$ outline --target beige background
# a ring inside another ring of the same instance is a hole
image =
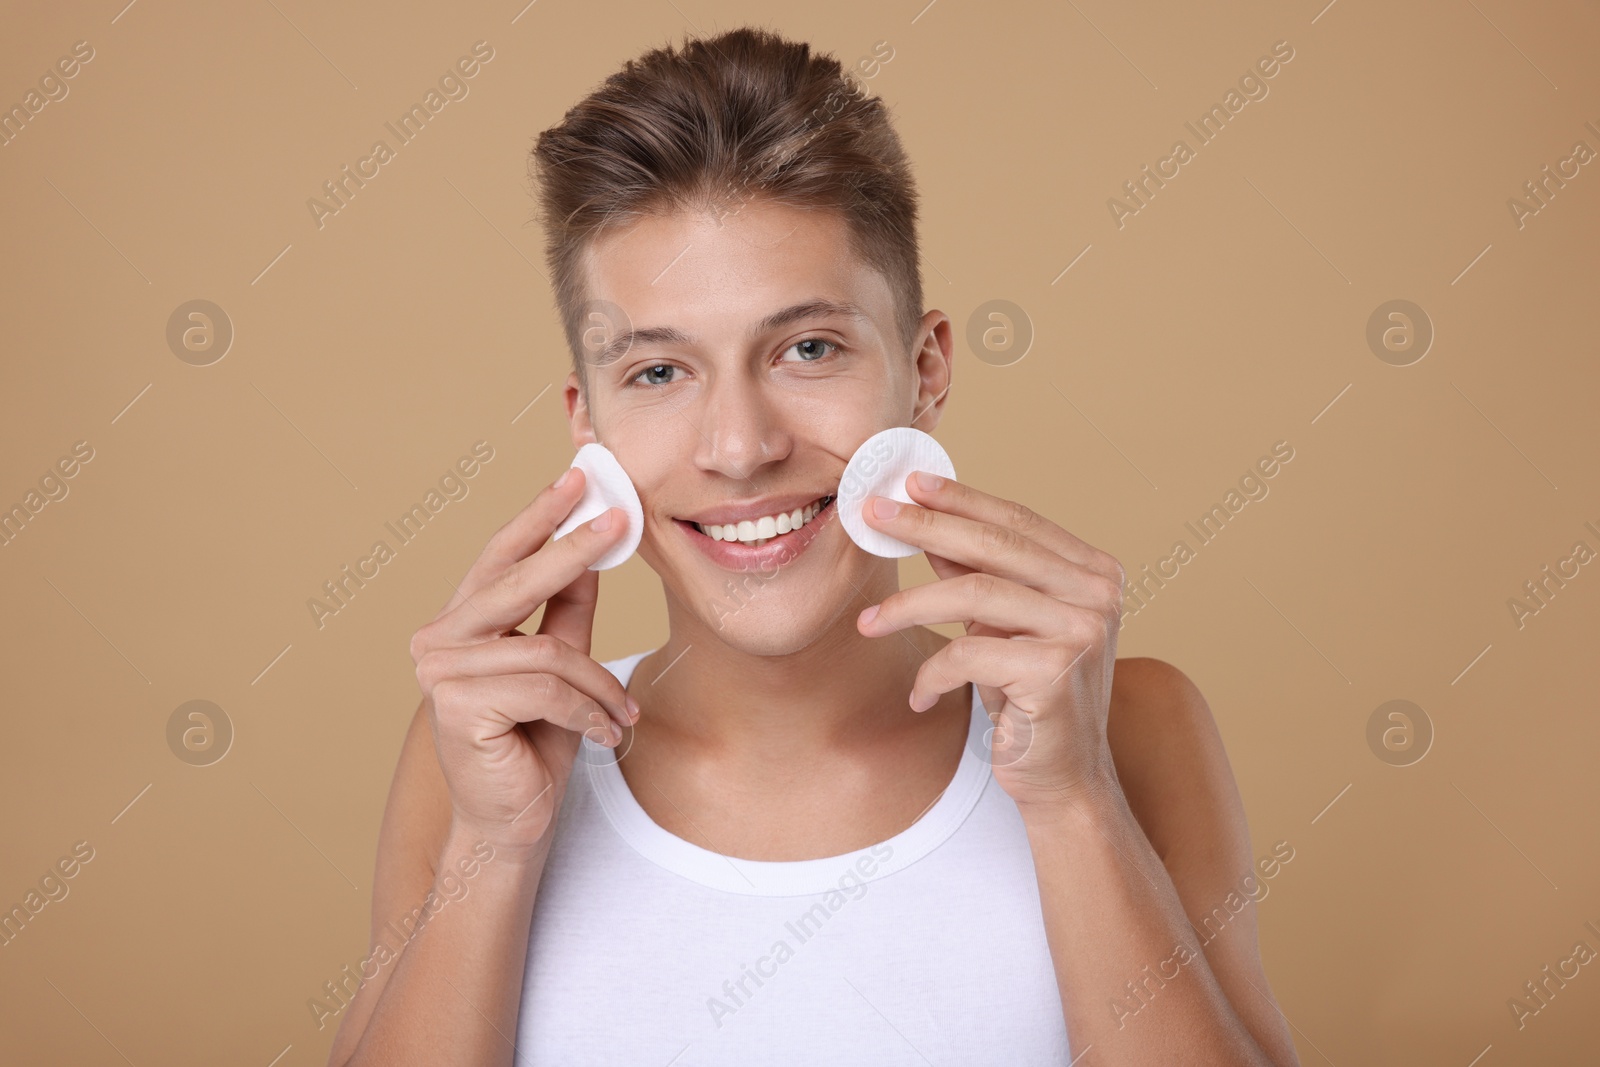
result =
[[[6,253],[0,505],[18,503],[78,440],[95,455],[1,552],[7,693],[0,761],[0,905],[19,901],[78,840],[95,856],[0,954],[0,1021],[7,1063],[319,1065],[334,1029],[317,1030],[305,1002],[364,950],[376,830],[403,729],[418,699],[406,639],[444,602],[485,539],[569,461],[558,387],[566,366],[523,175],[530,140],[625,58],[686,32],[761,22],[854,62],[885,40],[895,54],[868,85],[891,103],[922,183],[927,300],[964,326],[983,301],[1014,301],[1036,333],[1025,359],[999,367],[963,347],[942,439],[965,481],[1034,506],[1139,572],[1281,439],[1295,459],[1123,629],[1120,651],[1179,664],[1210,698],[1246,802],[1257,855],[1284,839],[1297,850],[1259,906],[1266,966],[1307,1065],[1593,1063],[1600,1025],[1600,964],[1588,966],[1520,1030],[1506,1002],[1600,923],[1595,646],[1600,627],[1600,565],[1590,564],[1519,629],[1506,602],[1580,540],[1600,551],[1593,306],[1600,227],[1600,164],[1590,164],[1519,230],[1506,201],[1581,140],[1600,151],[1600,9],[1499,1],[1125,6],[1114,2],[746,5],[683,0],[608,8],[548,0],[395,11],[384,5],[112,3],[9,6],[0,38],[0,102],[18,101],[80,39],[96,54],[0,155]],[[469,88],[319,230],[305,204],[480,39],[495,49]],[[481,439],[495,455],[417,539],[319,630],[305,604]],[[1228,128],[1119,230],[1105,205],[1281,39],[1296,53]],[[638,557],[604,577],[595,653],[604,659],[654,647],[666,636],[658,582]],[[164,338],[173,310],[198,297],[221,305],[237,333],[224,359],[202,368],[178,360]],[[237,733],[220,763],[190,767],[167,748],[167,719],[189,699],[215,701]],[[1437,334],[1421,362],[1392,367],[1367,347],[1367,318],[1397,297],[1422,306]],[[1419,704],[1437,735],[1420,763],[1388,766],[1365,740],[1373,709],[1399,697]]]

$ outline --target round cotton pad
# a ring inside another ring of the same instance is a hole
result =
[[[933,437],[912,427],[895,427],[880,432],[867,439],[853,454],[842,476],[835,502],[839,520],[852,540],[865,551],[881,557],[896,558],[914,555],[922,550],[868,526],[861,514],[868,497],[879,496],[905,503],[914,503],[905,489],[905,481],[913,471],[921,470],[955,479],[955,470],[947,454]]]
[[[582,524],[598,517],[611,507],[621,508],[627,516],[627,528],[620,541],[588,569],[597,571],[609,569],[619,565],[632,556],[641,541],[643,517],[641,501],[631,480],[614,455],[602,445],[593,442],[582,445],[570,466],[581,468],[585,475],[585,484],[582,496],[567,517],[555,530],[552,540],[558,540]]]

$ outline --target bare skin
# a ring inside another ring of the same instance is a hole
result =
[[[671,725],[652,715],[635,725],[620,767],[632,793],[652,820],[675,835],[718,853],[751,860],[786,861],[833,856],[869,847],[902,832],[935,802],[951,781],[965,746],[970,722],[971,693],[964,688],[948,694],[923,716],[904,714],[894,727],[827,751],[791,754],[781,761],[762,761],[743,766],[703,751],[693,736],[676,736]],[[653,711],[658,688],[650,684],[672,657],[658,650],[640,661],[630,679],[629,694]],[[949,640],[929,629],[916,635],[923,659]],[[748,809],[753,795],[765,796],[758,814]]]
[[[884,840],[912,825],[950,782],[964,746],[973,690],[957,684],[920,715],[906,706],[920,669],[951,640],[921,625],[867,638],[856,616],[898,590],[897,564],[858,550],[835,521],[730,616],[722,590],[730,574],[698,549],[680,522],[740,502],[831,493],[860,441],[886,426],[936,427],[950,390],[953,346],[949,315],[928,310],[909,353],[901,346],[888,282],[852,254],[840,219],[756,202],[721,222],[696,214],[650,217],[602,237],[589,251],[589,293],[623,308],[634,329],[654,329],[619,358],[570,377],[564,395],[574,447],[598,439],[622,460],[646,507],[639,554],[661,578],[670,627],[666,643],[637,666],[626,690],[588,655],[600,577],[585,568],[621,536],[620,523],[546,543],[581,491],[582,474],[545,491],[493,538],[449,605],[411,641],[423,697],[404,743],[380,834],[373,912],[374,944],[479,842],[493,849],[462,900],[443,907],[343,1010],[329,1064],[511,1064],[530,919],[580,732],[609,745],[608,723],[624,726],[622,773],[647,814],[673,834],[729,856],[790,861],[838,855]],[[1101,992],[1133,976],[1254,867],[1242,805],[1208,706],[1181,672],[1155,659],[1117,659],[1099,743],[1110,749],[1104,789],[1070,807],[1028,803],[1025,812],[1070,1032],[1098,1042],[1081,1065],[1156,1062],[1148,1056],[1196,1049],[1189,1062],[1297,1064],[1262,970],[1251,908],[1164,992],[1162,1005],[1113,1038]],[[762,327],[771,313],[819,300],[856,306],[859,316],[821,310]],[[514,629],[545,605],[537,635]]]

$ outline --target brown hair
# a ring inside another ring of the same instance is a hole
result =
[[[699,208],[723,217],[752,197],[796,207],[836,211],[845,221],[854,253],[885,276],[896,296],[896,325],[909,355],[923,314],[917,232],[917,195],[909,162],[883,102],[867,94],[834,57],[760,28],[740,27],[709,38],[686,38],[681,50],[668,45],[631,59],[537,138],[528,169],[535,185],[556,303],[577,371],[587,390],[581,334],[586,326],[583,257],[590,242],[604,230],[652,214]]]

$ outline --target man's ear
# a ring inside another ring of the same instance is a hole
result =
[[[925,313],[919,332],[920,339],[914,366],[917,382],[917,390],[911,425],[920,430],[931,433],[938,423],[952,382],[953,368],[953,346],[951,320],[944,312],[934,309]]]
[[[569,421],[572,442],[575,449],[580,448],[585,444],[597,441],[597,437],[594,431],[587,402],[577,372],[570,372],[564,387],[564,401]]]

